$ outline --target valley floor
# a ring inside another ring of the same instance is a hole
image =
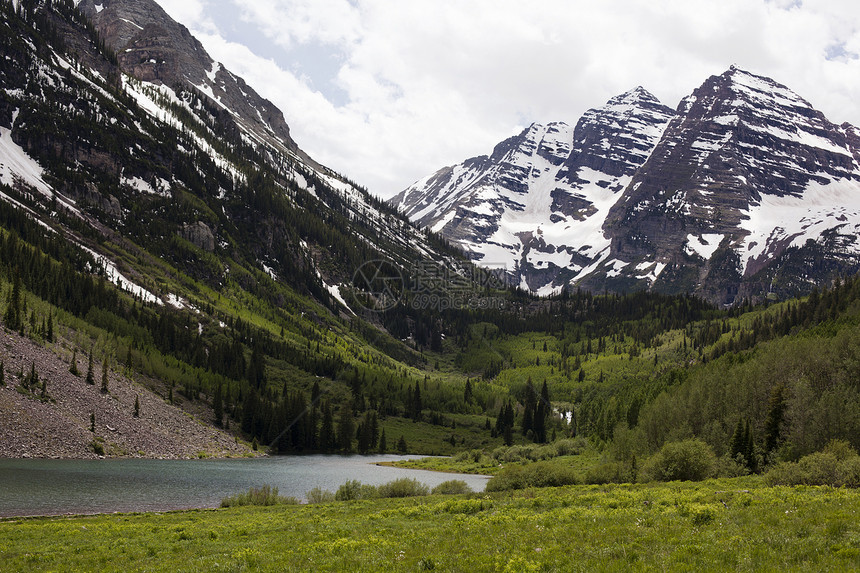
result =
[[[85,571],[108,570],[187,571],[413,571],[427,570],[476,572],[669,570],[674,571],[852,571],[860,567],[860,491],[825,487],[766,487],[760,477],[748,477],[692,483],[589,486],[538,489],[506,493],[340,502],[315,505],[236,508],[188,512],[45,519],[19,519],[0,522],[0,561],[8,571]]]

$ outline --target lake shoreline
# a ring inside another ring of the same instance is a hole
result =
[[[278,489],[280,495],[307,501],[307,492],[317,489],[333,492],[349,480],[377,486],[405,477],[416,479],[431,488],[451,479],[452,473],[399,468],[387,463],[420,456],[374,455],[307,454],[299,456],[261,456],[253,458],[165,459],[124,458],[95,460],[19,459],[0,459],[0,483],[5,484],[0,493],[0,520],[39,517],[58,518],[87,515],[172,512],[216,509],[224,498],[266,485]],[[483,491],[488,477],[463,474],[463,478],[474,491]]]

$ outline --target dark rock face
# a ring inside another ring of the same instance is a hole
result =
[[[860,180],[848,130],[835,125],[789,89],[769,79],[733,68],[721,75],[712,77],[679,104],[677,117],[669,124],[659,144],[631,182],[622,200],[611,209],[605,227],[612,239],[613,257],[626,261],[637,261],[647,256],[671,264],[695,264],[701,268],[697,290],[715,301],[728,304],[732,303],[744,277],[752,277],[792,245],[793,233],[771,233],[764,256],[751,256],[762,245],[751,245],[751,216],[765,204],[791,198],[800,200],[810,184],[826,185],[835,180]],[[715,252],[710,260],[690,261],[689,245],[705,235],[715,237],[736,254],[734,268]]]
[[[524,284],[534,290],[578,286],[600,291],[651,288],[667,292],[693,292],[723,305],[767,295],[790,296],[832,279],[836,274],[860,270],[860,130],[849,124],[835,125],[788,88],[772,80],[734,68],[707,80],[672,111],[640,87],[585,113],[562,145],[545,145],[549,131],[537,125],[499,145],[491,157],[480,157],[446,170],[459,177],[423,179],[391,200],[421,225],[430,226],[475,253],[508,248],[513,255]],[[529,227],[511,225],[519,211],[534,214]],[[778,269],[801,267],[802,260],[813,271],[793,277]],[[507,224],[518,243],[499,241]],[[489,217],[494,225],[472,225]],[[548,209],[537,207],[548,199]]]
[[[214,252],[215,248],[215,237],[210,227],[202,221],[197,222],[184,225],[181,231],[181,236],[188,241],[207,252]]]
[[[513,281],[543,292],[561,287],[597,260],[610,245],[599,229],[607,211],[635,172],[645,161],[674,112],[640,87],[612,99],[603,107],[587,111],[573,129],[565,123],[534,124],[521,133],[498,144],[490,156],[480,156],[441,170],[432,176],[415,184],[390,201],[421,225],[428,227],[459,243],[479,262],[506,266]]]
[[[242,80],[212,60],[198,40],[192,36],[186,27],[172,20],[162,8],[152,0],[82,0],[78,8],[92,20],[101,36],[117,54],[121,69],[126,73],[143,81],[172,87],[193,88],[210,96],[218,106],[231,110],[234,114],[223,114],[220,120],[231,122],[257,140],[300,157],[303,161],[316,165],[293,141],[282,113],[273,103],[261,97]]]

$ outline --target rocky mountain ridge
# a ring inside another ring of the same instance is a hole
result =
[[[732,304],[744,298],[783,297],[804,293],[815,285],[829,283],[837,274],[856,271],[860,257],[860,169],[857,127],[834,124],[786,86],[735,67],[707,80],[672,111],[640,88],[612,99],[602,108],[586,112],[573,130],[553,142],[563,156],[554,160],[562,167],[554,171],[541,153],[521,154],[514,176],[494,176],[510,161],[496,149],[492,156],[471,159],[418,181],[390,201],[416,222],[443,234],[464,248],[478,262],[503,264],[522,287],[543,294],[575,286],[619,292],[642,288],[699,294],[719,304]],[[515,139],[521,149],[541,149],[544,127],[534,124]],[[521,215],[546,204],[546,193],[553,197],[552,208],[519,227],[512,223]]]

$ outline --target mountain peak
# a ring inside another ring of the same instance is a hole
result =
[[[517,270],[516,283],[540,293],[575,284],[587,289],[623,291],[638,287],[678,292],[695,292],[715,302],[729,304],[742,298],[761,296],[779,282],[784,293],[802,292],[837,269],[860,268],[860,201],[860,131],[849,125],[836,126],[786,86],[733,65],[721,74],[711,76],[683,100],[676,113],[640,85],[610,99],[605,105],[587,110],[576,124],[566,160],[558,165],[564,146],[547,144],[562,138],[547,138],[544,126],[537,126],[497,148],[505,152],[462,164],[429,182],[411,187],[402,205],[408,217],[462,245],[480,264],[504,262]],[[807,264],[805,257],[814,257],[823,270],[814,275],[792,271]]]
[[[659,104],[660,102],[658,98],[641,86],[638,86],[629,90],[610,99],[607,103],[607,105],[620,104],[636,104],[642,102],[655,103]]]

